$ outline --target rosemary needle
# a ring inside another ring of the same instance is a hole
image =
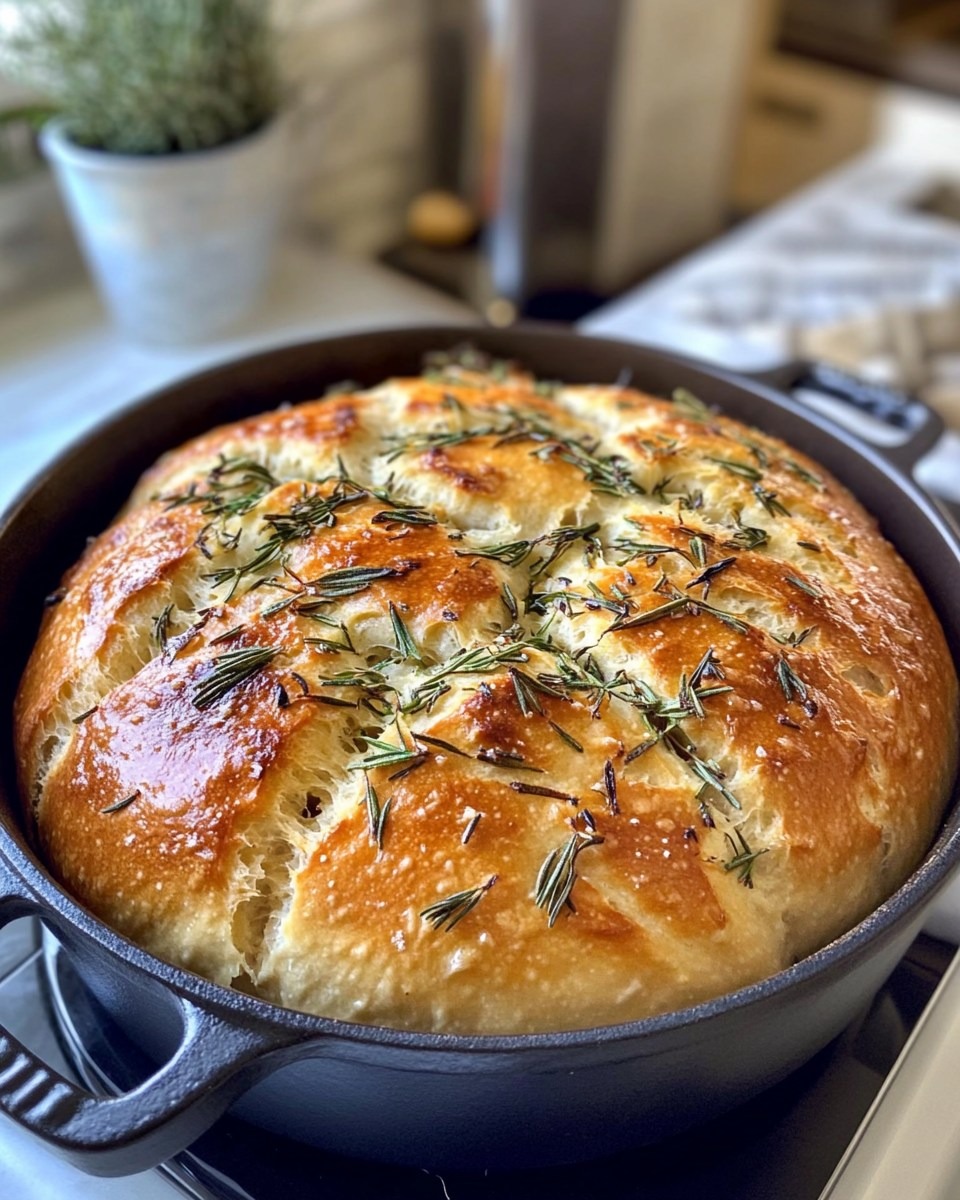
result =
[[[446,928],[449,932],[478,904],[483,895],[491,889],[499,877],[495,874],[490,876],[486,882],[476,887],[458,892],[434,902],[421,911],[419,915],[431,924],[434,930]]]
[[[254,675],[274,659],[281,649],[276,646],[251,646],[226,653],[215,658],[213,669],[194,689],[192,700],[195,707],[202,710],[214,705],[235,687]]]

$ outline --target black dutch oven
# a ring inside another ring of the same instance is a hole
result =
[[[368,386],[391,374],[418,373],[424,352],[467,340],[497,356],[518,358],[542,377],[594,383],[629,377],[637,387],[665,395],[682,385],[721,410],[783,438],[820,461],[856,493],[923,582],[946,630],[955,661],[960,661],[960,534],[910,478],[910,467],[943,430],[938,418],[924,406],[807,366],[789,366],[762,379],[740,376],[648,348],[539,329],[499,331],[442,327],[341,336],[264,353],[178,383],[125,410],[65,452],[26,489],[0,523],[0,684],[4,721],[0,786],[0,924],[27,914],[38,914],[63,945],[77,974],[114,1021],[159,1065],[155,1074],[136,1089],[118,1097],[93,1096],[54,1074],[11,1037],[0,1032],[0,1110],[88,1171],[104,1175],[134,1172],[167,1158],[188,1144],[229,1107],[236,1117],[324,1150],[438,1169],[518,1166],[579,1160],[650,1142],[723,1112],[785,1076],[838,1034],[874,995],[920,928],[926,909],[960,858],[960,819],[955,802],[926,860],[900,890],[849,933],[773,978],[683,1011],[609,1027],[521,1036],[473,1037],[401,1032],[312,1017],[236,993],[153,958],[82,909],[48,874],[29,843],[16,791],[9,724],[12,699],[35,633],[44,596],[78,556],[87,533],[104,528],[122,504],[139,474],[164,450],[219,423],[316,396],[343,378]],[[904,431],[900,445],[882,450],[858,441],[790,398],[789,389],[802,381],[836,393]]]

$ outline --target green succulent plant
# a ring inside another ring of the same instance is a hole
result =
[[[267,0],[19,0],[16,7],[18,20],[2,51],[3,66],[51,99],[63,117],[70,137],[81,146],[120,154],[154,155],[210,149],[241,138],[265,124],[277,111],[281,93]]]

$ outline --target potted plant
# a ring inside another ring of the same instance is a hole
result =
[[[118,324],[141,341],[170,342],[201,339],[232,323],[253,305],[265,277],[282,206],[284,139],[279,109],[280,88],[268,4],[255,0],[19,0],[5,50],[6,65],[53,100],[59,114],[42,130],[41,145],[55,172],[87,261]]]

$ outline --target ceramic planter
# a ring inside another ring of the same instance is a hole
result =
[[[246,138],[208,151],[156,156],[120,155],[81,147],[71,141],[64,120],[49,121],[41,135],[42,148],[55,173],[88,265],[117,324],[136,340],[158,343],[200,341],[231,325],[254,306],[266,277],[283,203],[285,131],[279,119]]]

